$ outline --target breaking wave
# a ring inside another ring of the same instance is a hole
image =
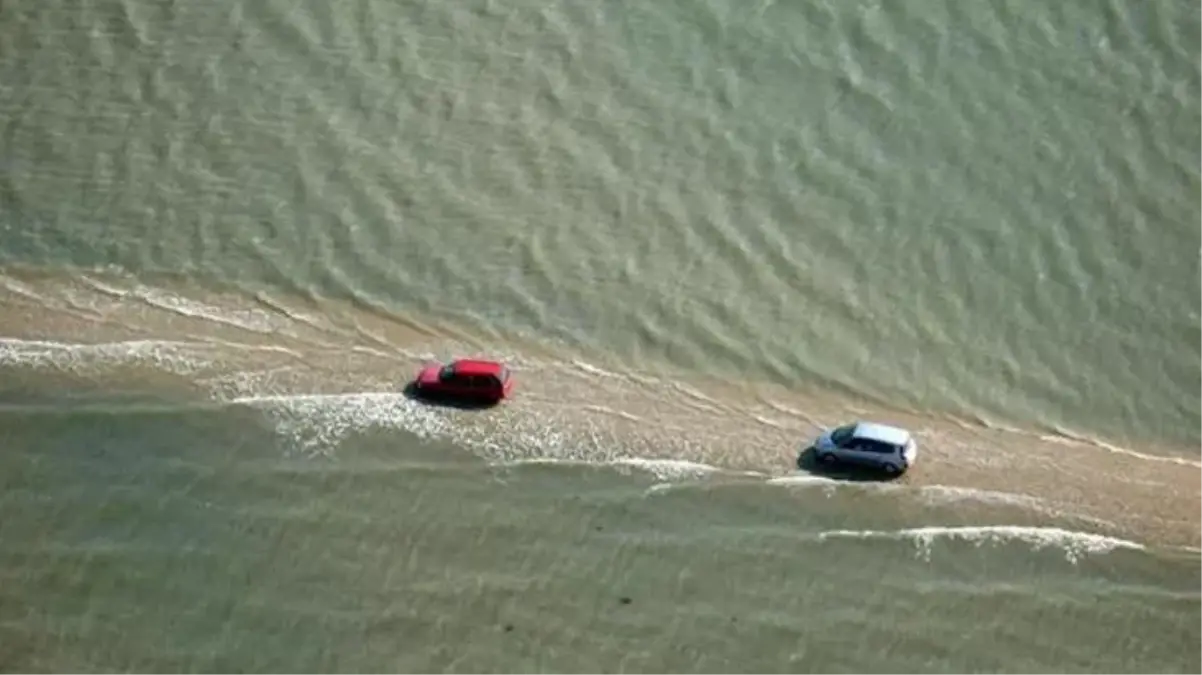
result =
[[[841,540],[867,540],[910,541],[916,546],[919,556],[929,560],[936,544],[942,542],[966,542],[978,547],[1016,543],[1026,544],[1033,550],[1042,550],[1052,548],[1062,550],[1068,562],[1077,563],[1086,555],[1109,553],[1120,549],[1138,551],[1146,550],[1142,544],[1098,534],[1047,527],[990,525],[984,526],[945,527],[935,526],[894,530],[832,530],[819,533],[817,537],[820,541]]]

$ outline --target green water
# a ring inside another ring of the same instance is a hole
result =
[[[1199,671],[1199,655],[1200,201],[1199,6],[1191,3],[724,2],[182,3],[129,0],[62,7],[22,0],[0,9],[0,598],[0,670],[476,671]],[[897,485],[823,480],[794,470],[796,450],[819,429],[858,416],[908,425],[924,449],[919,467]],[[399,393],[420,362],[472,352],[505,357],[519,377],[518,398],[493,412],[426,409]]]

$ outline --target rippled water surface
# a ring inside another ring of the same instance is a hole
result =
[[[100,0],[70,7],[19,0],[0,9],[0,670],[461,671],[1199,671],[1200,326],[1199,9],[1195,3],[525,2],[192,3]],[[858,417],[906,425],[921,443],[921,463],[893,484],[798,470],[797,451],[822,428]],[[423,361],[472,353],[504,357],[519,378],[516,398],[491,411],[430,407],[408,399],[402,387]]]

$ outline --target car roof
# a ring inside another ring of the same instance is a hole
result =
[[[883,424],[868,422],[858,422],[853,433],[856,438],[872,440],[899,446],[907,445],[911,437],[910,433],[903,429]]]
[[[497,362],[493,361],[478,359],[461,359],[456,360],[452,363],[455,373],[468,376],[477,375],[500,375],[503,369],[503,365]]]

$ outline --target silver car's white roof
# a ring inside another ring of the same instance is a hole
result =
[[[905,446],[910,440],[911,436],[909,432],[903,429],[883,424],[868,422],[857,422],[853,433],[856,438],[866,439],[899,446]]]

